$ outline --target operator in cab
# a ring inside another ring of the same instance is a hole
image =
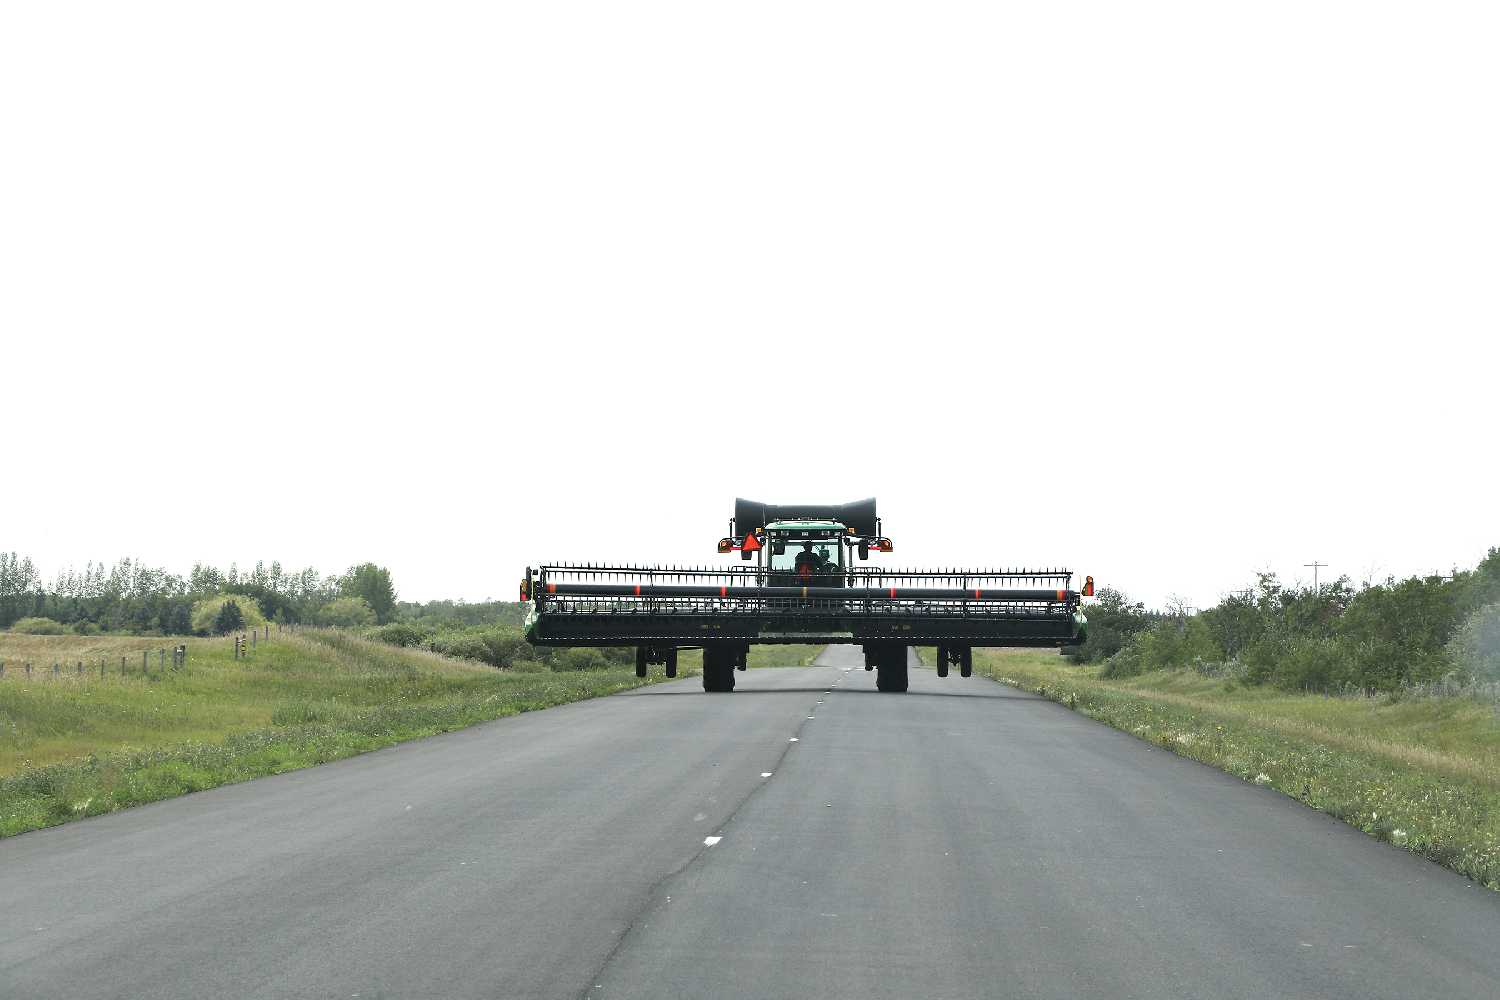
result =
[[[807,582],[815,576],[827,576],[835,573],[837,568],[827,554],[827,548],[814,552],[812,541],[804,541],[802,550],[795,558],[794,569],[798,577]]]

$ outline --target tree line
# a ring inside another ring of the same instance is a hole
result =
[[[397,615],[397,596],[389,570],[372,563],[359,564],[342,573],[325,575],[313,569],[285,571],[279,562],[259,562],[248,572],[233,564],[226,570],[198,563],[184,576],[131,559],[121,559],[111,566],[90,562],[81,571],[68,567],[48,582],[30,558],[0,551],[0,629],[39,621],[34,630],[47,630],[47,622],[75,632],[119,631],[143,634],[187,634],[212,630],[224,600],[233,600],[247,624],[250,620],[356,626],[377,625],[392,621]],[[213,608],[205,625],[205,607]]]
[[[1203,673],[1291,690],[1334,692],[1349,690],[1395,691],[1430,682],[1486,683],[1500,681],[1500,549],[1491,549],[1475,569],[1354,586],[1346,576],[1319,588],[1285,585],[1272,573],[1260,573],[1254,586],[1223,597],[1216,606],[1191,615],[1181,608],[1151,613],[1118,590],[1101,590],[1097,604],[1088,609],[1088,641],[1068,654],[1076,662],[1104,664],[1103,675],[1119,678],[1157,669],[1192,667]]]

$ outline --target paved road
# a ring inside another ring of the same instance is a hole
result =
[[[0,997],[408,997],[813,998],[1500,997],[1500,896],[1286,800],[989,681],[916,672],[908,695],[877,695],[854,650],[833,649],[816,668],[749,671],[733,695],[703,696],[694,679],[522,716],[328,765],[0,841]]]

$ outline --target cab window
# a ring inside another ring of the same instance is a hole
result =
[[[774,541],[784,543],[784,551],[776,552],[781,545],[773,544],[770,557],[770,568],[774,571],[794,572],[806,565],[811,565],[814,573],[838,572],[839,568],[840,549],[838,540],[833,538],[804,538],[788,537]],[[806,554],[809,542],[811,556]]]

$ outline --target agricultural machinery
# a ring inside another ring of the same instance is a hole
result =
[[[1084,642],[1087,624],[1079,604],[1094,592],[1092,576],[1075,591],[1070,570],[889,569],[865,565],[872,556],[888,555],[894,550],[871,499],[840,505],[772,505],[737,498],[728,536],[718,541],[719,554],[739,554],[740,563],[710,568],[555,564],[526,569],[520,599],[531,604],[525,624],[525,638],[537,646],[635,646],[637,675],[645,677],[650,664],[662,664],[668,677],[676,676],[678,650],[702,648],[704,691],[732,692],[736,669],[745,670],[751,644],[860,644],[879,691],[900,692],[907,690],[907,650],[913,646],[936,646],[937,675],[947,677],[951,665],[964,677],[971,676],[973,647],[1064,647]]]

